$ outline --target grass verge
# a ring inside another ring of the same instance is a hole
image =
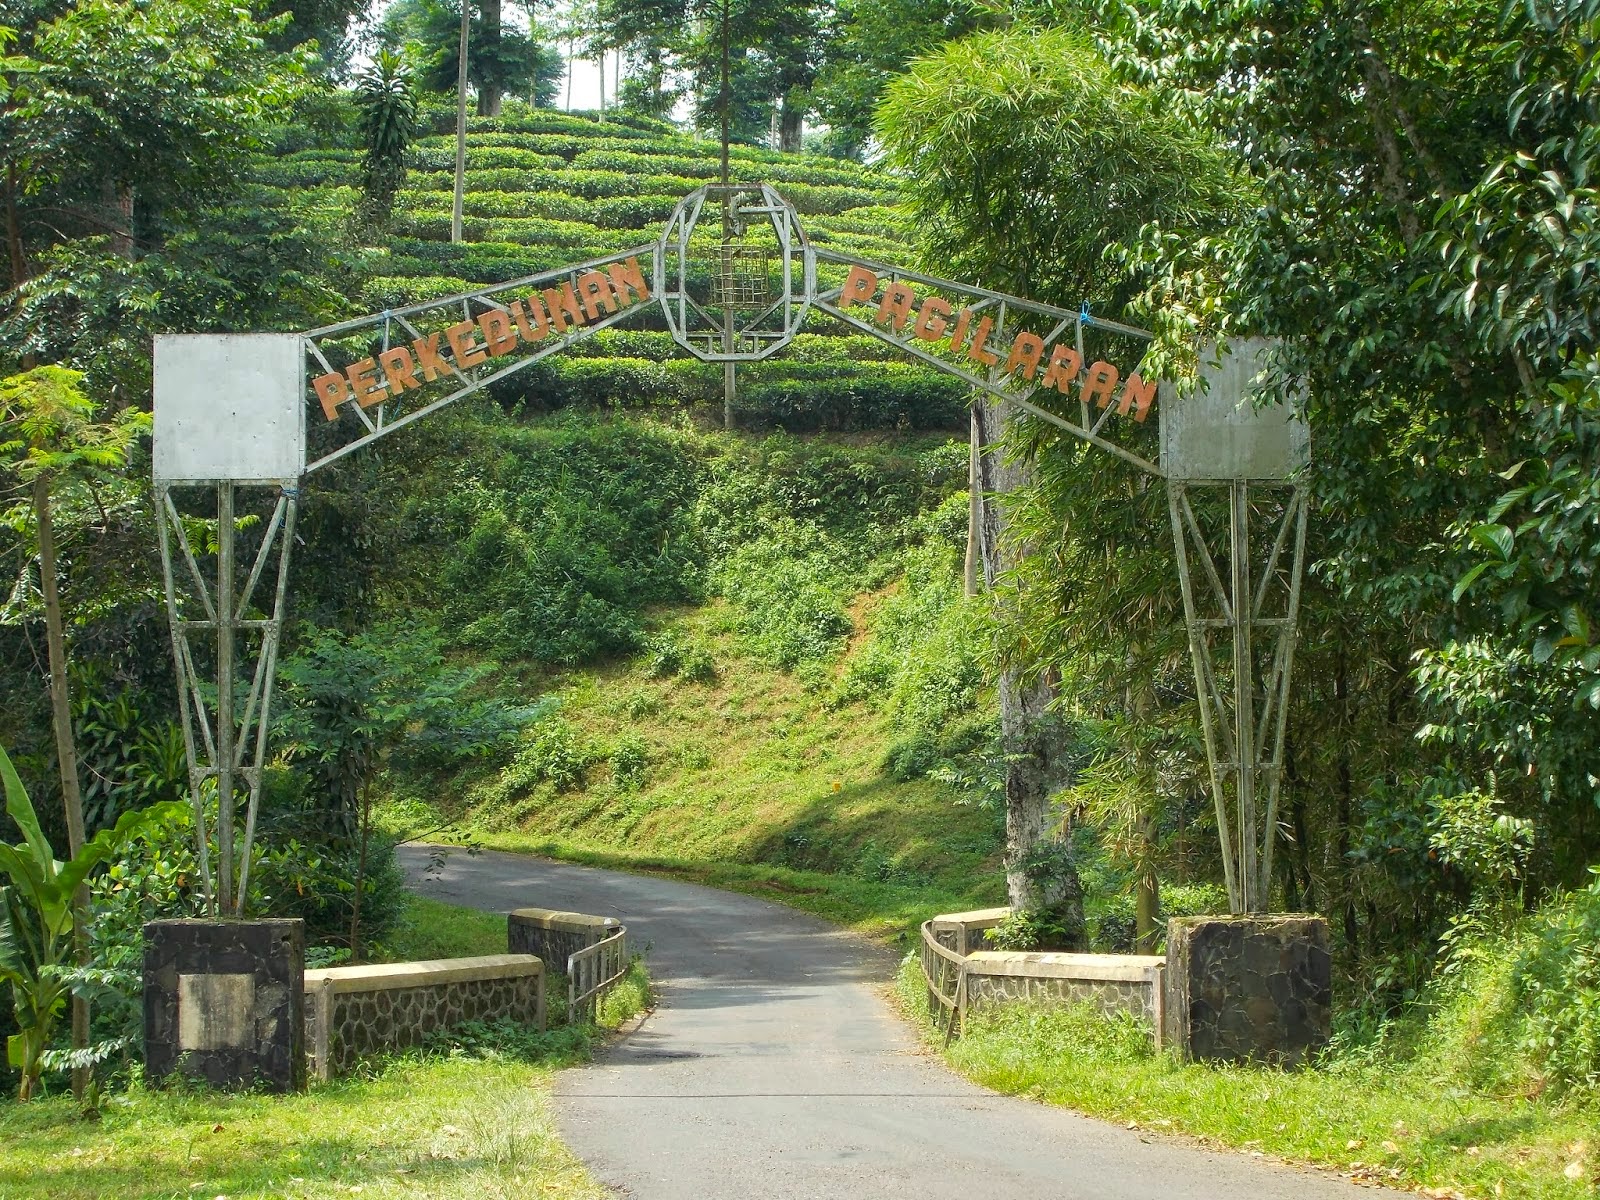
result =
[[[507,946],[506,916],[459,906],[412,894],[409,898],[405,922],[385,945],[385,958],[394,962],[423,961],[444,958],[504,954]]]
[[[585,1060],[596,1030],[559,1028],[543,1034],[500,1023],[476,1023],[435,1039],[425,1050],[371,1061],[355,1073],[296,1095],[226,1094],[179,1086],[154,1091],[136,1081],[105,1099],[96,1118],[83,1118],[68,1095],[23,1104],[0,1100],[0,1197],[4,1200],[141,1200],[179,1196],[273,1197],[398,1196],[464,1200],[486,1197],[596,1200],[607,1195],[558,1138],[550,1111],[551,1080],[558,1069]],[[504,951],[504,918],[417,897],[405,928],[391,941],[390,952],[410,957],[443,957]],[[599,1007],[599,1026],[613,1029],[650,1005],[649,980],[637,961]]]
[[[1152,1050],[1145,1033],[1132,1023],[1111,1022],[1084,1008],[1011,1005],[972,1015],[966,1036],[941,1051],[952,1066],[983,1086],[1155,1131],[1193,1135],[1211,1144],[1336,1170],[1363,1182],[1408,1187],[1436,1197],[1510,1197],[1519,1200],[1574,1200],[1595,1195],[1596,1154],[1600,1151],[1600,1117],[1577,1104],[1561,1105],[1538,1099],[1511,1101],[1441,1084],[1419,1067],[1333,1056],[1319,1068],[1288,1072],[1263,1068],[1184,1064]],[[904,1009],[937,1048],[917,963],[908,959],[898,977],[898,994]]]

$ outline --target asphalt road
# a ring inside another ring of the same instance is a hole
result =
[[[1336,1179],[1235,1154],[1215,1153],[979,1088],[963,1080],[923,1050],[883,997],[896,964],[893,953],[782,905],[689,884],[490,852],[474,857],[456,851],[438,878],[423,878],[427,851],[404,847],[401,858],[418,891],[451,902],[497,912],[528,905],[616,916],[628,926],[633,944],[646,947],[660,1002],[656,1011],[587,1066],[561,1073],[556,1091],[562,1136],[602,1182],[637,1200],[1185,1200],[1349,1200],[1372,1193]]]

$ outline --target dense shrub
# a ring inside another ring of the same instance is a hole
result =
[[[785,670],[832,656],[853,628],[843,602],[854,590],[839,568],[846,556],[821,529],[791,520],[774,524],[764,535],[736,547],[713,569],[713,585],[739,611],[738,625],[757,654]]]
[[[819,217],[814,223],[817,228],[841,234],[863,234],[887,238],[904,237],[911,225],[909,216],[898,208],[882,205],[868,205],[849,209],[840,214]]]
[[[470,161],[464,181],[464,194],[469,196],[482,192],[516,192],[532,190],[530,171],[555,169],[561,165],[561,160],[528,152],[496,151],[497,155],[510,153],[527,154],[528,161],[517,163]],[[414,171],[407,176],[407,183],[417,191],[453,193],[453,167],[433,172]]]
[[[710,682],[716,677],[716,667],[710,651],[703,646],[683,640],[670,634],[662,634],[649,639],[646,645],[646,673],[655,678],[675,677],[688,682]]]
[[[1424,1054],[1446,1072],[1465,1077],[1476,1087],[1493,1092],[1592,1091],[1600,1086],[1600,869],[1594,869],[1595,880],[1586,887],[1550,898],[1536,911],[1518,918],[1503,932],[1496,932],[1492,917],[1468,916],[1447,939],[1449,953]]]
[[[690,447],[672,433],[618,423],[544,427],[503,443],[475,481],[413,504],[413,523],[423,541],[420,553],[438,557],[437,576],[451,624],[462,642],[506,656],[554,663],[583,661],[634,649],[642,637],[637,615],[646,604],[694,598],[698,593],[700,545],[692,511],[701,468]]]
[[[674,193],[615,197],[593,201],[587,218],[600,227],[623,230],[635,230],[654,226],[667,221],[683,196]]]
[[[468,290],[472,285],[460,278],[428,275],[378,276],[371,279],[363,286],[361,296],[363,303],[373,310],[403,307],[408,304],[442,297]]]

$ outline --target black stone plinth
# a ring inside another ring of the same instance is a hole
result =
[[[147,1075],[156,1082],[175,1072],[227,1089],[258,1087],[276,1091],[300,1090],[305,1084],[304,1027],[304,922],[298,919],[222,921],[165,919],[144,925],[144,1039]]]
[[[1331,1030],[1331,962],[1326,921],[1313,915],[1173,918],[1169,923],[1166,977],[1166,1013],[1168,1040],[1186,1059],[1227,1062],[1256,1061],[1296,1067],[1328,1042]]]

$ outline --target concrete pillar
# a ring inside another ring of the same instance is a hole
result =
[[[304,921],[295,919],[223,921],[167,920],[145,924],[144,1003],[146,1073],[154,1083],[176,1072],[222,1088],[264,1087],[276,1091],[300,1090],[305,1084],[304,1025]]]
[[[1169,923],[1166,975],[1167,1040],[1187,1059],[1214,1061],[1259,1061],[1296,1067],[1327,1043],[1331,1030],[1331,964],[1327,925],[1322,918],[1306,915],[1173,918]]]

